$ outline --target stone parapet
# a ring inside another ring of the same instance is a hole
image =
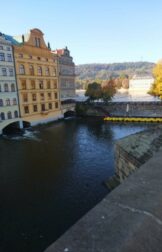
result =
[[[116,141],[115,148],[115,156],[116,168],[115,172],[118,177],[119,177],[120,181],[121,182],[133,172],[152,157],[156,152],[162,149],[162,128],[161,126],[157,127],[154,126],[151,130],[148,130],[138,133],[132,135]]]
[[[161,166],[162,160],[162,151],[159,151],[146,163],[126,180],[116,188],[95,207],[90,211],[51,246],[44,251],[47,252],[107,252],[109,251],[114,252],[162,252],[162,244],[161,240],[162,234],[162,182],[161,184],[162,172]]]

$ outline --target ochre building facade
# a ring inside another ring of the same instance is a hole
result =
[[[14,42],[14,52],[17,81],[19,97],[20,107],[20,116],[26,121],[30,122],[31,125],[35,125],[41,123],[52,121],[62,117],[60,107],[59,90],[58,67],[58,59],[57,55],[54,57],[50,50],[50,46],[45,44],[43,36],[44,34],[38,29],[32,29],[29,34],[16,37],[13,38],[17,43]]]

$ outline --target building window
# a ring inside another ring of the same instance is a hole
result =
[[[46,75],[49,76],[50,74],[49,68],[47,67],[45,71]]]
[[[51,89],[51,85],[49,80],[47,83],[47,89]]]
[[[18,57],[19,58],[23,58],[23,54],[19,54]]]
[[[23,102],[28,102],[28,94],[24,93],[23,95],[22,93],[23,98]]]
[[[11,92],[15,92],[15,85],[13,84],[11,84]]]
[[[19,74],[24,75],[25,73],[25,69],[24,65],[21,64],[19,67]]]
[[[17,105],[17,101],[15,97],[13,100],[13,105]]]
[[[34,69],[33,65],[30,65],[29,68],[29,73],[30,75],[34,75]]]
[[[39,57],[36,58],[39,60],[41,60],[41,58]]]
[[[54,94],[56,100],[57,98],[58,100],[58,96],[57,93]]]
[[[44,100],[44,93],[42,93],[40,94],[41,100]]]
[[[12,113],[9,111],[7,114],[8,119],[12,119]]]
[[[9,76],[13,76],[14,75],[14,71],[11,67],[9,70]]]
[[[25,114],[28,114],[29,112],[29,107],[27,106],[25,106],[24,109]]]
[[[1,44],[0,46],[0,50],[3,50],[3,46]]]
[[[32,55],[29,55],[29,59],[32,59]]]
[[[5,54],[4,53],[0,53],[0,61],[5,61]]]
[[[17,118],[18,118],[18,111],[14,111],[14,117]]]
[[[9,47],[5,48],[8,50],[6,51],[11,51],[11,48]]]
[[[56,76],[56,68],[53,68],[53,76]]]
[[[2,74],[3,76],[7,76],[7,69],[6,68],[2,68]]]
[[[52,103],[49,103],[48,106],[51,111],[52,108]]]
[[[10,103],[10,99],[8,99],[10,98],[6,99],[6,106],[10,106],[11,104]]]
[[[40,47],[41,46],[41,42],[40,38],[35,38],[35,45],[36,47]]]
[[[58,102],[55,103],[55,108],[58,108]]]
[[[37,106],[38,105],[33,105],[33,111],[36,112],[38,111]]]
[[[57,81],[54,81],[54,89],[57,89]]]
[[[44,88],[43,83],[43,81],[39,81],[39,88],[42,89]]]
[[[45,111],[45,104],[41,104],[41,111]]]
[[[36,93],[32,94],[32,100],[35,101],[36,101],[36,94],[34,94]]]
[[[50,101],[52,97],[51,93],[48,93],[48,98]]]
[[[4,86],[4,90],[5,92],[9,92],[9,88],[7,83],[5,83]]]
[[[35,83],[35,81],[33,80],[31,80],[31,89],[35,89],[36,88]]]
[[[0,107],[3,107],[3,101],[4,100],[0,99]]]
[[[22,90],[26,90],[26,80],[22,80],[21,82],[21,86]]]
[[[1,118],[1,120],[5,120],[5,116],[4,112],[1,112],[0,116]]]
[[[38,75],[41,76],[42,76],[42,67],[38,66]]]
[[[11,54],[7,54],[7,60],[8,62],[12,62],[12,55]]]

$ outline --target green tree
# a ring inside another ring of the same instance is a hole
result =
[[[88,96],[90,101],[92,101],[102,98],[102,94],[101,85],[96,82],[91,83],[89,84],[85,94],[85,96]]]

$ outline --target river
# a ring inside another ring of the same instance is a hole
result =
[[[138,124],[111,124],[98,119],[84,120],[86,119],[71,119],[36,128],[32,131],[26,130],[23,136],[5,136],[0,138],[0,242],[0,252],[41,252],[62,234],[83,215],[101,200],[109,192],[103,182],[114,173],[114,140],[142,130],[149,126]]]

